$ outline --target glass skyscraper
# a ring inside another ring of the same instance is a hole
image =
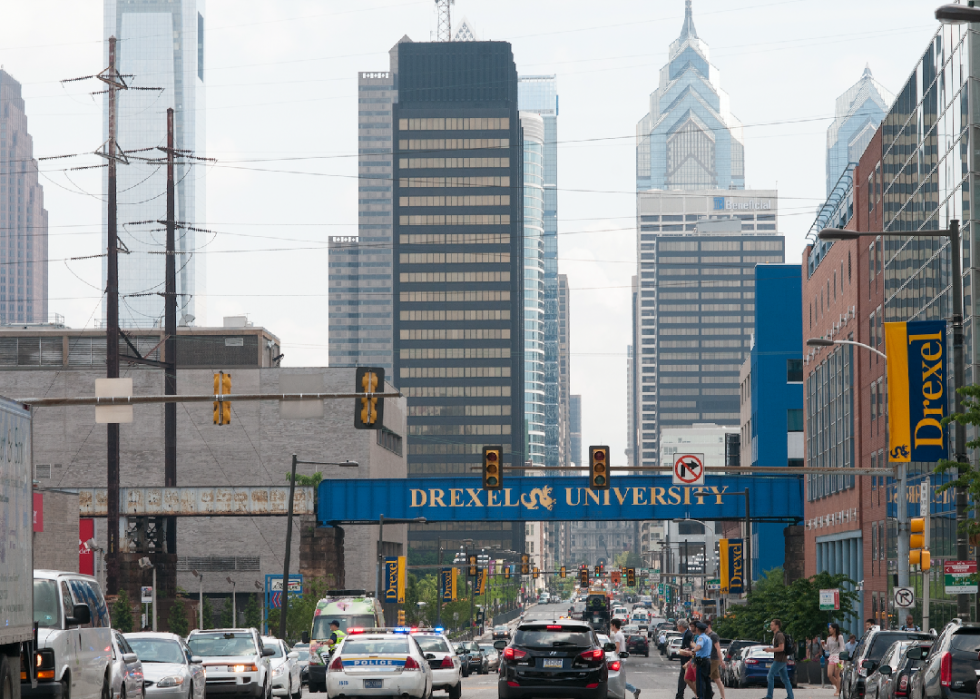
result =
[[[117,144],[124,152],[143,151],[142,157],[163,157],[155,148],[167,145],[167,108],[175,109],[175,147],[199,157],[205,157],[205,87],[204,0],[104,0],[104,38],[116,36],[116,66],[129,86],[163,90],[121,90],[117,92]],[[163,292],[165,281],[165,239],[152,225],[132,225],[136,222],[164,220],[166,213],[166,167],[133,159],[117,167],[118,239],[128,252],[119,256],[119,320],[122,327],[152,327],[163,323],[164,303]],[[178,320],[205,322],[206,271],[202,235],[192,229],[205,223],[205,164],[178,160],[175,170],[176,190],[176,252]],[[103,139],[108,139],[108,102],[105,98]],[[103,221],[103,250],[108,245]],[[108,272],[103,259],[103,287]],[[104,192],[108,189],[107,172],[103,177]],[[106,40],[105,61],[108,66],[108,44]]]
[[[544,243],[543,239],[544,193],[544,121],[535,113],[522,112],[520,116],[524,142],[524,345],[525,389],[524,416],[528,458],[537,466],[545,465],[544,314]]]

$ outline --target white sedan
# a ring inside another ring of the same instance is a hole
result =
[[[450,699],[460,699],[462,693],[461,676],[462,671],[460,657],[455,653],[451,644],[448,639],[443,633],[432,630],[422,630],[411,633],[411,637],[417,642],[432,671],[432,690],[445,690],[448,694]]]
[[[299,653],[295,651],[289,651],[283,641],[277,638],[262,636],[262,643],[265,648],[272,648],[276,653],[269,657],[272,677],[272,692],[274,696],[285,696],[294,699],[300,699],[302,692],[302,668],[299,662]]]
[[[146,699],[205,699],[206,677],[200,658],[192,655],[184,639],[176,634],[159,632],[137,632],[123,635],[126,641],[143,663],[144,695]]]
[[[332,657],[326,676],[327,699],[343,696],[399,696],[415,699],[429,699],[433,684],[433,673],[417,641],[408,634],[406,630],[400,633],[385,630],[369,631],[359,634],[350,634],[343,639]]]

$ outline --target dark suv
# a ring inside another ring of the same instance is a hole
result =
[[[975,697],[977,690],[977,680],[976,671],[980,670],[980,660],[977,655],[980,650],[980,624],[960,621],[954,618],[935,640],[919,671],[913,675],[910,696],[914,699],[947,699]]]
[[[844,699],[863,699],[865,692],[865,679],[875,671],[885,653],[894,642],[902,640],[932,640],[929,633],[882,630],[873,630],[865,634],[855,648],[853,657],[848,657],[846,651],[840,658],[846,662],[842,676],[840,696]]]
[[[615,644],[600,645],[595,632],[586,622],[570,620],[524,622],[518,627],[510,643],[498,640],[493,646],[502,652],[498,686],[498,698],[503,699],[522,699],[526,697],[570,697],[576,699],[606,699],[609,673],[604,653],[615,651]]]

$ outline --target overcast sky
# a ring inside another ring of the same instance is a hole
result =
[[[218,232],[208,246],[208,323],[220,325],[222,316],[244,314],[282,338],[286,366],[324,366],[327,362],[327,236],[356,234],[356,72],[388,69],[388,50],[403,35],[428,41],[436,23],[433,0],[206,0],[207,155],[220,160],[207,173],[207,227]],[[559,89],[559,271],[569,275],[571,293],[571,392],[583,394],[583,444],[610,444],[616,464],[626,464],[626,348],[630,341],[629,284],[635,269],[634,133],[684,18],[684,0],[611,0],[600,3],[577,0],[457,0],[452,20],[467,18],[482,39],[511,41],[520,74],[557,74]],[[779,230],[787,236],[788,262],[799,262],[806,233],[825,194],[825,143],[837,96],[858,80],[867,63],[883,86],[897,93],[937,27],[930,2],[850,0],[693,0],[697,35],[707,42],[735,115],[745,124],[746,187],[779,189]],[[103,0],[4,0],[0,25],[0,64],[23,84],[35,157],[94,151],[100,144],[102,112],[95,82],[61,85],[58,81],[102,70]],[[101,171],[60,172],[65,165],[97,164],[91,157],[42,163],[45,204],[49,213],[50,311],[63,314],[72,328],[90,325],[101,317],[101,260],[65,260],[100,253]]]

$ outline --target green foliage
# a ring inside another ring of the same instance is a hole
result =
[[[214,610],[210,598],[205,596],[203,599],[202,609],[203,615],[203,629],[210,629],[214,628]]]
[[[219,615],[219,623],[221,628],[235,628],[235,620],[233,619],[232,608],[232,599],[227,599]]]
[[[248,595],[248,601],[244,610],[244,626],[247,628],[255,628],[261,630],[263,621],[262,608],[259,601],[260,593]]]
[[[170,608],[167,621],[169,631],[182,637],[186,637],[190,630],[183,598],[178,595],[174,600]]]
[[[974,503],[980,500],[980,471],[968,462],[958,462],[951,460],[940,460],[935,469],[936,473],[956,472],[958,477],[937,488],[937,492],[959,487],[965,488],[968,496]],[[969,426],[980,427],[980,385],[970,385],[956,390],[964,398],[961,403],[964,413],[953,413],[941,421],[946,427],[953,421]],[[980,535],[980,520],[968,516],[960,525],[962,532],[966,533],[974,546]],[[970,450],[980,449],[980,437],[965,443]]]
[[[858,600],[858,593],[853,590],[854,582],[840,574],[834,575],[824,572],[807,579],[798,579],[788,586],[784,584],[783,569],[777,568],[765,573],[761,579],[755,582],[752,591],[747,597],[747,605],[730,605],[728,614],[715,622],[714,629],[721,637],[761,640],[769,633],[769,622],[774,618],[779,618],[783,623],[783,629],[799,640],[826,633],[828,623],[836,622],[847,628],[849,618],[855,631],[860,624],[852,608]],[[840,611],[820,611],[819,606],[819,589],[840,588]]]
[[[311,487],[316,488],[323,479],[322,472],[316,472],[309,476],[298,474],[296,476],[296,485],[302,487]],[[287,482],[291,480],[291,473],[287,472],[286,477]]]
[[[312,627],[313,619],[318,601],[324,597],[330,586],[324,578],[305,578],[304,583],[304,590],[302,596],[287,595],[286,624],[286,640],[293,642],[299,641],[303,632],[310,632]],[[268,619],[269,628],[271,633],[278,634],[281,613],[279,609],[269,610]]]
[[[133,631],[133,616],[130,601],[125,589],[120,589],[118,596],[112,608],[111,616],[113,628],[123,633],[129,633]]]

